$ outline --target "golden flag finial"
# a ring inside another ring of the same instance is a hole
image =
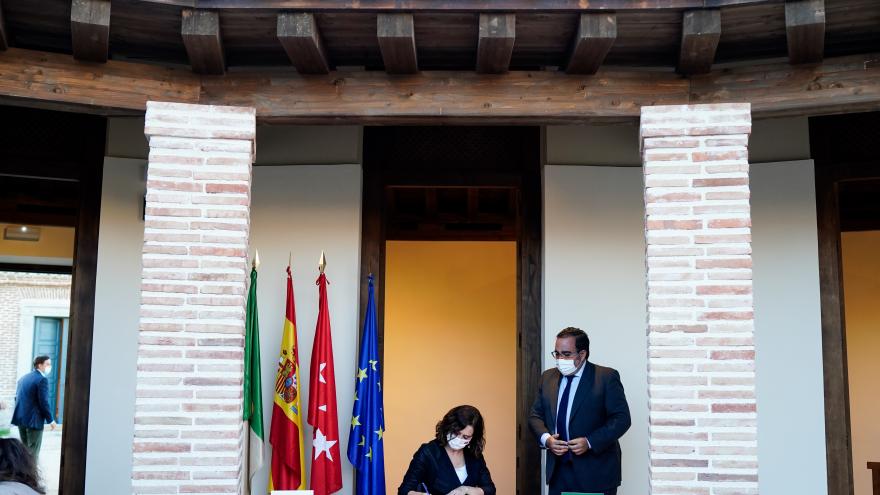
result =
[[[255,256],[253,260],[253,265],[252,265],[254,269],[258,269],[260,265],[259,251],[257,249],[255,252]]]
[[[325,268],[327,264],[325,254],[323,250],[322,251],[321,256],[319,262],[319,272],[323,274],[325,270]]]

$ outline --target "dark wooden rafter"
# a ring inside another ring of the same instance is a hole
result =
[[[10,48],[0,56],[0,103],[108,115],[142,115],[148,100],[224,105],[253,106],[261,123],[331,124],[339,122],[389,124],[401,123],[524,124],[572,124],[599,121],[635,121],[644,105],[750,102],[754,118],[832,114],[880,110],[880,66],[870,64],[880,53],[830,58],[817,65],[790,65],[786,59],[724,67],[705,75],[684,78],[667,70],[623,69],[603,66],[596,78],[568,75],[560,71],[515,71],[502,76],[484,76],[473,72],[425,71],[405,78],[391,77],[380,71],[335,71],[325,76],[309,77],[270,71],[234,72],[222,78],[201,77],[184,68],[169,68],[148,64],[111,60],[104,64],[78,64],[69,55]]]
[[[516,15],[509,13],[484,13],[479,15],[479,28],[477,58],[477,72],[487,74],[496,74],[503,73],[509,70],[515,39]]]
[[[418,67],[415,36],[413,15],[408,13],[396,14],[388,14],[380,13],[377,17],[377,33],[378,41],[386,71],[391,74],[410,74],[418,72]]]
[[[81,61],[106,62],[108,58],[111,8],[111,0],[71,0],[71,24],[72,46],[74,58]]]
[[[786,2],[785,7],[785,17],[789,60],[793,64],[822,62],[824,50],[825,26],[825,11],[824,0],[798,0]]]
[[[566,72],[573,74],[595,74],[598,70],[615,41],[617,37],[617,16],[613,13],[586,13],[580,15],[577,33],[574,41],[566,68]]]
[[[8,43],[4,18],[3,13],[2,1],[0,1],[0,51],[6,50],[9,47]]]
[[[679,73],[687,75],[708,73],[711,69],[721,34],[721,13],[719,9],[690,10],[683,13],[682,30],[680,54],[677,69]]]
[[[291,61],[299,73],[306,74],[326,74],[330,72],[330,67],[324,45],[313,13],[279,13],[277,19],[277,37]]]
[[[364,11],[463,12],[478,12],[487,10],[533,12],[537,11],[556,12],[580,12],[587,6],[591,9],[630,11],[676,9],[734,6],[765,3],[769,0],[591,0],[587,1],[583,0],[139,0],[146,2],[192,8],[253,9],[291,9],[332,12],[345,11],[353,12]]]
[[[220,30],[219,12],[200,9],[183,9],[181,14],[182,18],[181,32],[183,40],[192,68],[196,73],[220,75],[225,73],[225,59]]]

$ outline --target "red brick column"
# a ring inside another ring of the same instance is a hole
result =
[[[747,144],[751,128],[750,104],[723,104],[649,107],[642,108],[640,128],[645,182],[647,264],[651,494],[741,495],[758,494],[754,340],[748,160]]]
[[[133,493],[238,493],[242,482],[242,394],[245,287],[248,251],[250,190],[255,131],[255,109],[148,102],[145,129],[150,145],[146,204],[133,456]]]

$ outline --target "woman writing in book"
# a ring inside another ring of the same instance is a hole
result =
[[[433,440],[422,445],[415,453],[398,491],[398,495],[418,495],[426,493],[434,495],[495,495],[496,490],[483,456],[483,451],[485,444],[483,419],[478,409],[469,405],[461,405],[452,409],[437,423]]]

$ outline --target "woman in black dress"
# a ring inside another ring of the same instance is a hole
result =
[[[485,444],[483,419],[477,408],[467,405],[461,405],[450,410],[436,425],[434,440],[424,444],[415,453],[398,491],[398,495],[417,495],[427,493],[434,495],[495,495],[496,490],[483,456],[483,451]]]

